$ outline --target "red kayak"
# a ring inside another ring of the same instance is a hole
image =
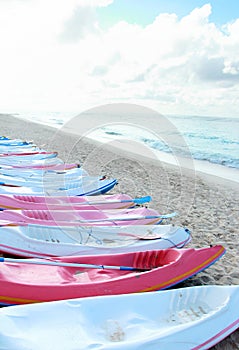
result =
[[[49,164],[45,163],[47,164],[43,164],[37,165],[38,164],[20,165],[14,165],[8,166],[8,169],[14,168],[15,169],[38,169],[47,170],[62,171],[69,170],[74,168],[78,168],[81,166],[77,163],[72,163],[54,164]]]
[[[217,261],[225,252],[224,246],[218,245],[217,246],[195,249],[191,248],[178,250],[173,248],[164,250],[154,250],[142,252],[136,252],[95,256],[79,256],[63,257],[44,259],[20,259],[0,258],[0,304],[5,305],[23,304],[66,299],[102,295],[110,295],[154,291],[168,288],[185,280],[205,269]]]
[[[58,154],[58,152],[39,151],[29,151],[27,152],[12,152],[4,153],[0,153],[0,157],[5,157],[14,156],[18,157],[26,156],[43,155],[47,155],[51,156],[52,155],[57,156]]]

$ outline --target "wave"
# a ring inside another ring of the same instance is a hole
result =
[[[226,117],[208,116],[189,115],[184,116],[182,115],[167,115],[166,117],[170,119],[171,120],[192,120],[199,120],[202,122],[209,122],[230,123],[234,123],[238,124],[239,123],[239,119],[238,116],[232,117]]]
[[[143,143],[144,143],[152,149],[168,153],[173,153],[183,157],[189,158],[193,158],[196,160],[208,161],[212,163],[221,165],[226,166],[231,168],[235,168],[239,169],[239,159],[236,155],[236,153],[234,158],[231,153],[227,155],[225,149],[221,152],[217,152],[213,153],[210,145],[207,145],[208,150],[200,150],[198,145],[192,145],[191,147],[186,145],[172,145],[171,147],[166,144],[165,143],[155,139],[142,137],[141,139]],[[222,140],[218,137],[212,138],[206,138],[205,136],[204,140],[220,140],[222,144],[227,143],[226,140]],[[229,144],[238,144],[238,142],[231,142],[230,140]],[[202,140],[202,138],[199,139]]]
[[[201,116],[191,116],[171,115],[166,117],[177,127],[167,131],[167,134],[161,134],[159,139],[155,137],[153,133],[146,134],[144,130],[132,130],[128,127],[123,127],[119,128],[112,126],[103,127],[99,134],[95,135],[97,140],[97,137],[108,140],[111,139],[124,138],[131,139],[138,142],[142,142],[149,147],[155,150],[182,156],[187,158],[191,157],[197,160],[207,161],[211,163],[222,165],[226,167],[239,169],[238,148],[239,141],[238,134],[239,118],[233,118]],[[31,112],[18,114],[17,117],[57,127],[61,127],[73,114],[64,114],[56,112],[52,113],[32,113]],[[163,140],[170,140],[170,145]],[[182,137],[178,138],[179,134]],[[137,124],[137,120],[134,122]]]
[[[230,139],[223,139],[222,137],[218,136],[214,136],[208,135],[208,136],[204,134],[200,134],[191,132],[187,133],[188,132],[184,133],[184,136],[189,139],[192,138],[202,139],[212,141],[218,141],[219,143],[226,144],[232,144],[239,145],[239,141],[235,141]]]
[[[123,136],[123,134],[119,132],[111,131],[105,131],[105,134],[115,136]]]

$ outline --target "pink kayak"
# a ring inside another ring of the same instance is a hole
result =
[[[0,208],[5,209],[23,209],[46,210],[50,210],[54,209],[63,210],[69,210],[86,209],[90,210],[101,209],[101,210],[108,209],[119,209],[132,207],[138,204],[143,204],[150,201],[152,197],[148,196],[139,198],[133,198],[128,195],[124,194],[107,195],[89,196],[74,196],[52,197],[43,196],[11,195],[0,195]]]
[[[220,245],[211,247],[192,249],[174,249],[156,250],[95,256],[82,256],[62,257],[50,259],[20,259],[0,258],[0,303],[4,305],[23,304],[100,295],[111,295],[155,291],[169,288],[187,279],[209,267],[222,257],[226,249]],[[187,319],[188,315],[182,313],[181,317]],[[179,301],[175,299],[174,303],[176,307]],[[137,319],[138,315],[133,315]],[[162,321],[167,323],[167,319]]]
[[[90,210],[50,210],[52,211],[44,210],[5,210],[0,213],[0,221],[4,220],[11,222],[16,225],[35,224],[53,226],[57,225],[62,226],[96,225],[98,226],[131,225],[136,225],[157,224],[161,223],[163,219],[167,219],[176,215],[175,213],[161,215],[155,210],[141,207],[134,209],[119,209],[110,211]]]

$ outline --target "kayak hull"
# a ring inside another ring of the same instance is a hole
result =
[[[103,194],[111,190],[117,183],[117,179],[107,179],[99,180],[101,179],[97,179],[87,182],[85,180],[83,184],[78,186],[74,184],[72,188],[67,189],[63,188],[51,188],[47,186],[43,187],[35,187],[17,186],[5,184],[0,184],[0,194],[5,195],[13,195],[48,196],[79,196],[96,195]]]
[[[103,195],[91,197],[92,196],[67,196],[63,197],[57,196],[55,197],[51,196],[38,196],[4,195],[0,195],[0,208],[5,209],[23,209],[30,210],[34,208],[34,210],[81,210],[79,209],[90,210],[121,209],[135,206],[135,204],[139,202],[143,204],[150,201],[151,197],[143,197],[138,199],[134,199],[128,195],[124,194],[116,194],[112,195],[108,194],[109,195]]]
[[[62,256],[77,255],[98,255],[150,250],[166,249],[171,247],[182,248],[190,242],[191,238],[190,232],[186,229],[179,227],[175,227],[172,225],[153,225],[147,228],[143,225],[139,226],[101,227],[75,227],[45,226],[30,225],[24,226],[0,227],[0,251],[4,253],[11,254],[16,256],[33,257]]]
[[[160,349],[176,350],[199,350],[211,348],[239,327],[239,286],[212,286],[198,286],[148,293],[92,297],[51,302],[31,305],[15,306],[0,309],[0,336],[3,349],[8,350],[16,349],[21,350],[38,350],[54,348],[60,350],[99,349],[152,350]]]
[[[102,210],[33,210],[5,210],[0,212],[0,220],[3,220],[11,222],[16,225],[23,225],[32,224],[54,226],[70,226],[68,225],[81,226],[89,225],[98,226],[115,226],[126,225],[149,224],[159,224],[163,220],[161,215],[155,210],[144,207],[137,208],[132,208],[109,210],[104,211]]]
[[[191,248],[179,249],[169,248],[171,249],[140,252],[136,252],[95,256],[90,255],[86,256],[60,257],[49,260],[37,259],[29,259],[30,263],[6,262],[1,262],[0,277],[0,304],[5,305],[24,304],[91,296],[124,294],[140,292],[148,292],[165,289],[177,284],[207,268],[221,258],[225,251],[223,246],[218,245],[213,247],[195,249]],[[107,266],[112,266],[131,267],[136,270],[129,269],[107,268]],[[97,265],[97,268],[86,267],[78,264],[92,264]],[[77,266],[69,266],[69,263],[77,263]]]

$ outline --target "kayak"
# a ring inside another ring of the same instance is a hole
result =
[[[1,139],[0,142],[0,147],[3,146],[13,147],[18,146],[24,146],[30,145],[34,144],[30,141],[24,141],[20,139]]]
[[[13,163],[15,167],[16,166],[18,165],[23,167],[28,166],[43,166],[63,164],[62,160],[56,156],[52,157],[53,156],[48,157],[48,155],[37,155],[33,156],[12,156],[0,157],[0,166],[3,165],[7,165],[12,166]]]
[[[84,169],[79,167],[78,168],[74,168],[67,170],[68,169],[62,170],[41,169],[27,168],[2,168],[4,167],[0,168],[0,173],[1,175],[8,176],[14,178],[18,178],[26,180],[49,181],[55,180],[55,179],[57,175],[57,179],[76,179],[81,176],[89,176],[88,172]]]
[[[44,259],[13,259],[0,257],[1,268],[0,273],[0,304],[5,305],[24,304],[67,299],[91,296],[124,294],[140,292],[150,292],[171,287],[189,278],[210,266],[223,256],[225,248],[219,245],[209,247],[194,249],[194,248],[155,250],[134,252],[117,254],[59,257]]]
[[[0,164],[0,169],[11,169],[22,170],[31,169],[42,170],[46,170],[63,171],[80,167],[78,163],[71,163],[55,164],[51,164],[44,162],[46,163],[34,164],[27,164],[19,165],[14,164],[8,165],[4,165]]]
[[[86,175],[75,177],[67,177],[55,175],[53,176],[36,179],[28,179],[28,180],[16,177],[9,176],[0,174],[0,185],[7,187],[5,188],[12,187],[19,187],[31,188],[36,192],[64,190],[68,190],[80,187],[87,188],[88,184],[93,183],[100,183],[101,181],[106,179],[106,176],[92,176]]]
[[[239,286],[235,285],[231,286],[208,285],[204,286],[195,286],[148,293],[100,296],[48,302],[29,305],[14,306],[0,309],[0,335],[2,350],[40,350],[44,349],[71,350],[88,350],[93,349],[98,350],[102,349],[109,350],[154,350],[158,349],[179,350],[202,350],[208,349],[217,344],[239,327]]]
[[[20,153],[16,152],[0,153],[0,161],[5,158],[7,160],[11,160],[12,162],[26,159],[27,160],[31,159],[34,160],[39,159],[54,158],[58,156],[58,152],[54,152],[38,151],[33,151],[29,152],[22,152]]]
[[[106,178],[105,176],[97,176],[83,175],[76,177],[67,177],[55,175],[54,176],[44,177],[32,179],[33,178],[26,179],[18,177],[14,177],[0,174],[0,185],[11,186],[19,186],[36,188],[55,189],[68,189],[76,187],[80,185],[85,186],[88,182],[100,181]]]
[[[40,148],[35,145],[31,144],[32,145],[28,144],[30,145],[18,146],[6,146],[0,145],[0,153],[13,154],[11,153],[23,154],[26,152],[41,152],[45,151],[44,149]]]
[[[152,197],[148,196],[137,198],[133,198],[126,194],[99,195],[94,197],[90,196],[74,196],[56,197],[38,196],[4,195],[0,195],[0,209],[23,209],[46,210],[73,210],[84,209],[92,210],[119,209],[133,207],[136,205],[141,205],[150,202]]]
[[[97,195],[102,194],[107,192],[114,187],[117,183],[117,179],[106,179],[98,177],[89,177],[88,180],[86,175],[83,182],[79,185],[75,182],[64,183],[62,187],[56,184],[56,187],[45,184],[44,186],[38,187],[39,186],[32,187],[13,185],[5,182],[0,183],[0,194],[15,195],[52,196],[76,196]]]
[[[188,229],[171,225],[151,225],[149,228],[144,225],[135,225],[106,227],[82,226],[77,227],[67,226],[42,226],[29,224],[25,226],[4,226],[0,227],[0,251],[4,253],[11,254],[16,256],[35,257],[58,256],[79,255],[93,255],[112,254],[126,252],[165,249],[172,247],[177,248],[181,248],[188,244],[191,240],[191,235]]]
[[[167,219],[175,216],[177,213],[163,214],[159,214],[158,211],[144,207],[140,207],[138,208],[133,208],[110,210],[50,210],[5,210],[0,212],[0,220],[5,220],[17,225],[33,224],[55,226],[70,226],[68,225],[79,226],[91,225],[104,226],[135,225],[157,224],[161,223],[163,219]]]

